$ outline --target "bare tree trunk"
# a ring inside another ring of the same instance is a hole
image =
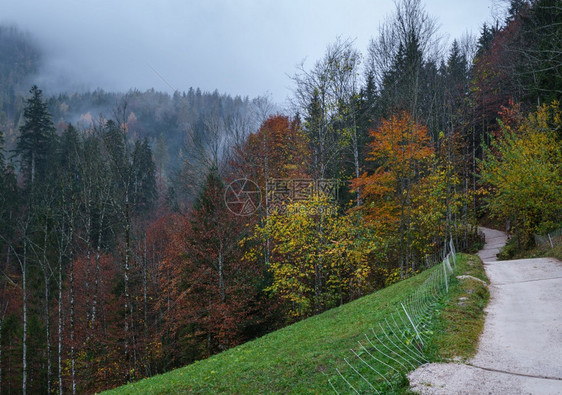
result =
[[[48,286],[49,278],[46,271],[44,273],[45,288],[44,292],[45,300],[45,316],[46,340],[47,362],[47,389],[50,394],[51,392],[51,375],[52,371],[51,354],[50,328],[49,307],[49,290]]]
[[[22,391],[23,395],[26,395],[27,391],[27,272],[27,235],[25,234],[23,238],[23,252],[22,275],[23,306],[23,323],[22,346]]]
[[[63,332],[62,301],[62,272],[63,268],[62,264],[63,260],[63,251],[62,246],[59,246],[58,267],[58,328],[58,375],[59,391],[59,395],[63,394],[62,367],[62,348]],[[65,235],[61,235],[63,240]]]
[[[143,246],[143,302],[144,324],[145,348],[145,373],[148,378],[150,375],[150,359],[148,358],[149,352],[149,338],[148,317],[147,294],[147,252],[146,231],[144,235]]]
[[[323,254],[318,254],[319,257],[317,262],[315,265],[315,293],[316,299],[315,304],[316,314],[322,311],[321,299],[323,288],[322,278],[323,268]],[[318,233],[320,237],[320,245],[316,247],[319,249],[324,249],[326,244],[324,236],[323,227],[324,214],[320,212],[320,218],[318,222]]]
[[[47,242],[48,230],[47,223],[45,223],[44,230],[44,239],[42,263],[42,268],[44,280],[45,311],[46,343],[47,365],[47,389],[48,393],[51,393],[51,370],[52,372],[51,359],[50,325],[49,308],[49,266],[46,255],[47,249]]]
[[[221,296],[221,302],[225,304],[226,298],[225,288],[224,273],[224,267],[223,246],[223,242],[221,238],[220,243],[218,257],[218,266],[219,284],[219,288]]]
[[[2,389],[2,326],[4,318],[4,312],[0,320],[0,393]]]
[[[0,319],[0,394],[2,391],[2,327],[4,318],[7,311],[8,305],[9,304],[8,300],[5,296],[6,290],[6,283],[4,283],[3,296],[2,300],[6,301],[5,302],[4,309],[2,313],[2,317]],[[7,246],[6,257],[6,268],[9,267],[10,259],[10,245],[8,242]],[[12,216],[12,213],[10,210],[9,216],[10,220]]]
[[[405,234],[406,230],[405,221],[405,209],[404,190],[405,188],[404,181],[405,183],[403,171],[401,171],[402,173],[400,177],[399,184],[400,208],[400,230],[399,228],[400,236],[400,278],[403,279],[405,275],[404,271],[406,259],[405,243]]]
[[[130,265],[131,247],[131,225],[130,212],[129,193],[127,189],[125,192],[125,253],[124,266],[124,283],[125,305],[125,313],[126,315],[124,331],[125,329],[125,353],[126,359],[129,363],[129,371],[131,371],[131,365],[130,367],[131,357],[133,360],[133,367],[136,367],[136,357],[135,352],[133,349],[135,339],[133,333],[133,308],[129,288]]]
[[[353,143],[354,167],[355,165],[355,178],[359,180],[360,174],[360,167],[359,154],[358,139],[356,127],[354,127],[355,131],[354,132],[355,137]],[[360,208],[361,202],[361,195],[360,188],[357,188],[356,195],[356,206]]]
[[[102,233],[105,215],[105,205],[102,201],[101,205],[102,205],[100,214],[99,223],[99,230],[96,245],[95,267],[94,278],[94,288],[92,304],[92,308],[90,316],[90,329],[93,337],[93,333],[96,319],[98,298],[99,282],[100,265],[101,255]]]
[[[477,218],[476,199],[476,171],[477,173],[476,164],[476,138],[475,133],[474,116],[473,114],[472,135],[472,187],[473,197],[472,201],[474,218]]]
[[[70,349],[71,367],[72,391],[72,395],[76,394],[76,374],[75,351],[75,323],[74,325],[75,317],[75,305],[74,282],[74,258],[73,249],[71,245],[70,260],[69,258],[70,268],[70,341],[71,345]],[[69,240],[72,245],[73,238],[73,220],[71,217]]]
[[[6,301],[4,308],[2,312],[2,316],[0,318],[0,394],[2,391],[2,331],[3,323],[8,306],[8,302]],[[3,295],[4,296],[5,296],[6,284],[4,284]],[[6,300],[6,298],[4,297],[3,299]]]
[[[269,197],[267,194],[267,185],[269,182],[269,149],[267,141],[269,130],[264,130],[263,136],[264,136],[263,140],[264,160],[264,178],[266,185],[266,222],[268,219],[269,214],[269,210],[268,201]],[[265,266],[267,267],[269,266],[270,248],[270,239],[268,235],[265,244],[265,255],[264,253]]]
[[[412,207],[411,198],[411,191],[412,179],[413,175],[410,176],[407,182],[407,197],[406,195],[407,212],[406,221],[407,219],[406,227],[407,231],[406,254],[408,265],[413,271],[415,269],[415,265],[414,261],[411,247],[412,241],[412,216],[411,211]]]
[[[86,248],[86,270],[85,287],[86,315],[86,319],[88,330],[87,338],[86,342],[89,346],[90,341],[91,323],[90,296],[90,280],[91,264],[92,238],[91,215],[90,202],[88,201],[87,217]]]

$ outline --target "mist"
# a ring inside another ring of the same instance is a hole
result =
[[[53,2],[4,0],[0,6],[0,24],[11,24],[31,33],[39,42],[44,54],[41,72],[35,82],[50,93],[100,89],[125,92],[131,89],[154,89],[170,93],[198,87],[205,91],[217,90],[229,94],[254,97],[266,94],[280,104],[291,93],[292,83],[289,76],[294,73],[296,65],[303,61],[310,66],[321,57],[327,45],[339,37],[352,38],[360,51],[365,51],[370,38],[376,35],[379,24],[395,7],[392,1],[355,0],[346,2],[336,1],[259,1],[255,0],[227,1],[212,0],[183,2],[174,0],[156,2],[127,0],[119,2],[106,0],[82,2],[66,0],[57,0]],[[479,0],[475,2],[454,2],[439,0],[427,2],[426,8],[429,14],[437,17],[441,28],[440,33],[451,40],[469,32],[477,34],[483,22],[489,18],[492,0]]]

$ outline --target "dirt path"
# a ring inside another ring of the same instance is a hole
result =
[[[481,228],[486,236],[486,245],[478,254],[483,261],[490,281],[490,296],[484,330],[481,336],[476,356],[466,364],[431,364],[423,365],[409,375],[412,390],[424,394],[562,394],[562,262],[551,258],[544,258],[504,261],[496,261],[496,254],[505,243],[506,239],[504,232]]]

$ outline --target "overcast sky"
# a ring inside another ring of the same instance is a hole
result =
[[[281,103],[291,94],[292,84],[288,76],[294,73],[301,60],[309,67],[322,56],[326,47],[338,37],[355,39],[356,48],[365,54],[370,38],[376,36],[379,24],[395,8],[391,0],[108,0],[0,0],[0,24],[14,24],[35,36],[47,51],[47,78],[61,87],[70,82],[92,89],[99,87],[109,91],[124,91],[134,88],[144,90],[150,88],[170,92],[198,87],[204,90],[253,97],[269,93],[274,101]],[[467,32],[477,35],[483,22],[490,20],[492,0],[426,0],[426,11],[438,19],[441,34],[449,37],[449,42]]]

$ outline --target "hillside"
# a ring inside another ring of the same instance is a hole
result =
[[[479,225],[484,216],[509,233],[510,241],[500,255],[513,257],[535,248],[537,238],[562,227],[562,47],[562,7],[559,0],[513,0],[473,35],[445,41],[439,24],[422,0],[396,0],[379,24],[371,24],[369,45],[360,47],[343,28],[317,57],[318,43],[301,54],[310,60],[294,65],[281,76],[260,80],[257,71],[271,71],[276,57],[245,55],[245,66],[207,40],[225,25],[215,17],[203,18],[209,34],[186,34],[184,21],[175,27],[146,8],[154,23],[112,36],[103,17],[103,35],[89,34],[80,21],[95,20],[89,12],[67,20],[77,24],[58,36],[51,27],[31,29],[37,12],[26,12],[12,22],[32,30],[0,28],[0,96],[0,393],[95,393],[134,383],[117,391],[219,393],[329,393],[404,393],[407,372],[430,361],[471,355],[479,333],[488,288],[470,276],[484,277],[471,256],[465,257],[469,276],[458,283],[446,281],[463,272],[458,262],[443,261],[437,256],[455,248],[472,253],[482,241]],[[140,40],[140,47],[116,43],[144,35],[146,26],[205,49],[204,55],[172,45],[172,40]],[[252,99],[241,92],[267,92],[280,77],[290,83],[283,108],[271,102],[268,95]],[[233,85],[218,83],[223,79],[241,84],[240,74],[250,76],[258,90],[243,82],[237,96],[220,93]],[[110,13],[118,22],[135,20],[136,5],[122,15]],[[219,73],[203,66],[209,55],[226,71]],[[211,75],[210,82],[188,68],[194,65]],[[164,56],[164,52],[190,57],[185,63]],[[304,31],[291,29],[296,36],[283,42],[293,46]],[[80,44],[73,50],[62,50],[67,39]],[[112,56],[106,43],[119,47],[118,56]],[[365,15],[364,7],[346,10]],[[231,47],[238,56],[244,44]],[[186,18],[173,6],[174,17]],[[147,56],[152,46],[162,52]],[[462,10],[452,7],[462,22]]]
[[[77,88],[67,91],[65,85],[55,88],[56,84],[45,78],[48,50],[42,47],[35,36],[21,30],[17,27],[0,24],[0,119],[0,131],[4,133],[4,148],[9,151],[15,148],[19,128],[23,121],[23,111],[31,86],[35,84],[45,91],[46,106],[60,136],[70,122],[81,130],[90,130],[103,117],[109,119],[121,108],[123,117],[127,119],[130,139],[147,138],[154,151],[155,159],[163,172],[169,175],[181,168],[185,159],[191,156],[194,142],[186,137],[187,131],[191,131],[200,143],[205,143],[205,137],[214,132],[226,135],[235,131],[243,136],[258,127],[256,120],[252,118],[257,99],[224,93],[204,91],[197,87],[190,88],[186,91],[162,92],[151,89],[141,91],[133,87],[127,91]],[[68,87],[75,85],[74,81],[68,80]]]
[[[345,372],[344,359],[352,356],[350,349],[356,348],[358,340],[401,307],[401,303],[412,296],[428,278],[442,272],[443,266],[439,265],[420,274],[350,303],[297,323],[212,357],[173,371],[118,388],[108,392],[113,394],[194,392],[195,393],[325,393],[331,391],[328,380],[335,378],[337,368]],[[433,325],[439,328],[426,344],[431,360],[437,360],[446,357],[470,355],[482,326],[482,311],[488,292],[469,292],[473,297],[459,309],[458,299],[465,290],[454,278],[448,293],[444,298],[447,303],[438,303],[439,311],[447,310],[438,318],[434,318]],[[480,261],[468,255],[461,255],[456,273],[468,273],[485,279]],[[399,385],[398,391],[402,391],[403,381]],[[467,330],[472,333],[461,333]]]

